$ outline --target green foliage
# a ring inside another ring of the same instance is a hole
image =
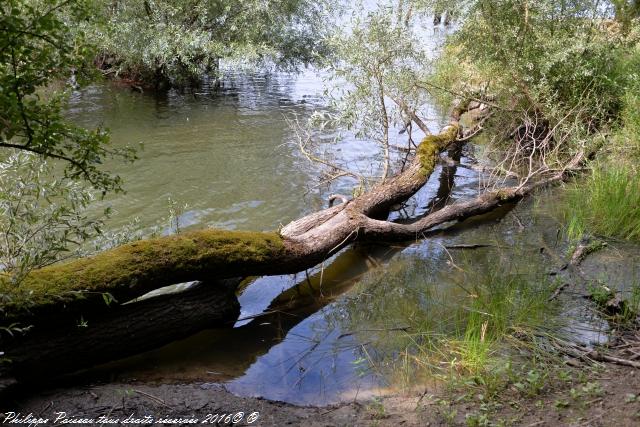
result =
[[[65,178],[53,180],[53,167],[33,154],[17,151],[0,164],[0,236],[0,270],[10,274],[10,281],[17,286],[31,270],[45,266],[76,254],[80,246],[85,240],[100,234],[102,222],[89,217],[85,210],[94,198],[92,192],[79,182]]]
[[[422,44],[410,26],[398,22],[395,9],[379,8],[364,17],[355,16],[350,22],[349,29],[335,34],[330,41],[332,55],[325,65],[332,74],[333,83],[327,93],[332,107],[337,112],[332,118],[334,127],[341,126],[355,132],[357,137],[372,138],[381,141],[385,139],[386,122],[397,122],[401,120],[399,107],[390,100],[396,99],[403,101],[414,110],[425,101],[425,93],[414,85],[428,70],[429,62]]]
[[[633,107],[637,90],[637,62],[634,58],[638,43],[636,20],[632,22],[630,31],[623,31],[621,24],[610,19],[614,12],[613,5],[593,0],[564,1],[492,0],[466,1],[461,9],[462,25],[449,41],[432,82],[456,93],[491,98],[494,114],[485,128],[500,151],[500,161],[506,156],[512,172],[520,174],[561,167],[581,149],[589,150],[600,142],[596,137],[614,131],[635,117]]]
[[[622,127],[615,135],[613,147],[610,149],[622,160],[636,160],[640,159],[640,43],[630,48],[619,63],[620,73],[627,75],[629,84],[627,90],[622,99]],[[635,29],[636,33],[632,36],[637,38],[640,33],[640,25]]]
[[[219,59],[251,63],[268,63],[283,67],[294,67],[300,64],[315,61],[323,51],[323,37],[326,31],[326,15],[331,11],[330,2],[305,0],[262,1],[258,0],[195,0],[183,1],[163,0],[109,1],[103,0],[99,2],[104,25],[87,27],[92,39],[100,50],[98,63],[106,72],[138,79],[146,83],[178,85],[197,82],[204,74],[217,72]]]
[[[595,304],[599,314],[601,316],[618,327],[629,327],[637,328],[638,315],[640,314],[640,285],[634,283],[628,292],[622,293],[617,293],[608,287],[602,284],[591,284],[588,289],[590,298]]]
[[[180,216],[184,214],[189,205],[185,203],[180,206],[179,202],[170,197],[168,197],[167,201],[169,214],[167,220],[172,233],[179,234],[181,231]]]
[[[611,0],[615,8],[615,16],[618,21],[622,23],[625,28],[629,27],[634,19],[640,17],[640,1],[636,0]]]
[[[379,7],[363,16],[354,14],[344,29],[335,33],[328,43],[331,54],[324,63],[331,76],[325,92],[330,104],[328,111],[312,116],[311,125],[315,127],[345,130],[352,133],[356,138],[377,143],[380,150],[380,167],[371,176],[363,177],[367,184],[375,183],[385,179],[390,172],[390,132],[395,125],[408,126],[412,121],[409,116],[425,104],[427,93],[416,85],[429,70],[430,62],[425,45],[418,37],[414,28],[404,19],[405,11],[400,4],[398,7]]]
[[[55,2],[50,0],[8,0],[0,4],[0,147],[16,148],[64,161],[66,177],[84,179],[103,191],[120,189],[120,179],[101,170],[100,165],[106,156],[114,155],[132,159],[134,155],[130,149],[112,150],[107,148],[108,136],[103,129],[89,130],[73,125],[66,120],[62,112],[66,98],[66,91],[52,88],[55,83],[70,80],[81,81],[89,74],[87,67],[94,55],[94,51],[86,41],[81,31],[69,31],[69,25],[89,21],[93,11],[85,0]]]
[[[633,240],[640,240],[640,177],[635,169],[623,164],[598,164],[593,167],[592,173],[584,182],[575,184],[568,189],[566,206],[564,207],[569,236],[575,239],[579,239],[587,232],[606,237],[614,237]]]
[[[615,297],[615,293],[609,288],[605,286],[601,285],[593,285],[589,287],[589,293],[590,297],[598,306],[605,307],[608,302]]]
[[[510,0],[490,1],[478,0],[470,4],[463,27],[454,37],[453,43],[462,46],[461,55],[472,61],[486,77],[496,77],[496,90],[503,91],[511,89],[510,95],[516,105],[539,108],[549,107],[555,101],[569,108],[582,103],[585,97],[595,100],[598,95],[606,97],[600,102],[594,103],[598,111],[608,112],[615,111],[621,90],[620,78],[615,67],[625,45],[623,38],[597,21],[605,18],[608,13],[597,1],[542,1]]]
[[[465,364],[466,368],[476,372],[480,372],[487,367],[492,355],[500,341],[515,333],[524,337],[535,330],[544,326],[546,317],[549,312],[546,295],[551,289],[549,283],[543,282],[538,285],[533,284],[521,276],[511,276],[496,272],[490,272],[488,276],[472,287],[473,298],[465,318],[466,322],[461,330],[464,334],[457,350]]]

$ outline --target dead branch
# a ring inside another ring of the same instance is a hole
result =
[[[340,194],[333,194],[328,197],[329,204],[330,208],[336,200],[339,200],[344,204],[348,203],[349,200],[348,197]]]
[[[414,110],[409,107],[402,99],[394,97],[388,95],[388,96],[408,117],[427,135],[432,134],[424,122],[417,115]]]

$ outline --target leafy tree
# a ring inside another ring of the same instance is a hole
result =
[[[205,74],[217,71],[219,59],[228,59],[246,62],[269,62],[278,66],[291,67],[316,60],[323,52],[323,37],[327,30],[325,15],[331,12],[330,2],[322,0],[190,0],[186,1],[164,0],[117,0],[101,2],[101,10],[106,22],[106,26],[92,26],[89,31],[100,50],[98,63],[106,72],[138,79],[158,85],[179,84],[197,81]]]
[[[106,156],[119,156],[133,160],[133,152],[129,149],[116,150],[108,148],[109,136],[103,129],[90,130],[73,125],[66,120],[63,113],[68,87],[90,77],[91,69],[89,65],[96,51],[87,42],[82,31],[70,31],[69,28],[77,23],[90,22],[93,11],[87,0],[8,0],[0,3],[0,147],[17,149],[64,161],[66,165],[65,173],[68,178],[83,178],[104,192],[121,188],[120,178],[109,174],[99,167]]]
[[[83,242],[101,233],[102,220],[88,217],[86,209],[94,199],[93,193],[83,182],[66,178],[53,179],[53,166],[32,153],[17,151],[0,163],[0,253],[0,271],[11,274],[12,282],[18,284],[34,268],[42,267],[77,254]]]
[[[348,130],[353,133],[356,138],[375,142],[379,148],[380,167],[373,170],[373,176],[365,176],[334,161],[329,167],[334,169],[328,181],[345,176],[350,176],[359,179],[359,188],[354,191],[359,193],[368,185],[384,181],[391,173],[392,163],[391,143],[393,127],[399,125],[408,131],[410,142],[412,117],[428,132],[425,125],[416,113],[425,103],[427,93],[416,85],[430,70],[430,61],[423,45],[405,18],[408,10],[400,5],[396,7],[381,7],[362,17],[354,16],[344,30],[338,31],[327,40],[331,53],[323,63],[331,76],[326,93],[330,104],[329,111],[312,116],[311,126]]]
[[[0,3],[0,234],[0,271],[17,284],[32,270],[74,255],[86,240],[100,234],[101,220],[87,217],[86,209],[94,198],[94,189],[104,192],[121,189],[121,180],[99,168],[106,156],[115,156],[133,159],[133,153],[130,149],[118,150],[109,149],[109,135],[102,129],[89,130],[70,123],[63,115],[69,89],[90,79],[95,73],[92,63],[95,52],[81,31],[70,31],[77,23],[90,22],[94,12],[89,2],[84,0],[9,0]]]
[[[603,143],[602,135],[609,134],[621,125],[636,72],[629,58],[639,41],[633,31],[625,31],[623,23],[613,21],[615,9],[613,4],[596,0],[555,1],[547,0],[473,0],[458,3],[462,25],[450,39],[434,81],[463,96],[484,96],[493,99],[494,114],[488,126],[489,134],[497,144],[499,157],[507,151],[507,161],[503,163],[504,169],[525,176],[536,171],[562,168],[568,159],[586,146],[594,147]],[[517,170],[520,166],[528,170]]]

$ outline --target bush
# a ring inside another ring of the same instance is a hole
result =
[[[102,221],[88,217],[87,208],[94,199],[93,192],[80,182],[65,178],[53,179],[54,168],[36,155],[17,151],[0,162],[0,233],[3,237],[0,241],[0,270],[10,274],[14,283],[18,284],[31,270],[51,264],[65,258],[72,257],[86,240],[100,234]]]

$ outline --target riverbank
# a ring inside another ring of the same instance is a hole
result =
[[[311,421],[333,425],[352,425],[343,416],[368,426],[379,418],[402,421],[407,425],[422,425],[425,419],[437,425],[454,418],[463,424],[468,413],[479,422],[521,416],[523,407],[531,420],[552,410],[554,417],[576,418],[599,415],[602,408],[626,414],[638,384],[631,368],[593,365],[584,361],[595,344],[618,346],[618,324],[608,321],[592,300],[594,285],[606,284],[623,300],[629,300],[640,276],[640,248],[637,244],[612,240],[595,252],[587,253],[576,268],[567,265],[576,249],[558,237],[558,228],[545,205],[558,196],[556,191],[528,199],[504,215],[489,216],[479,223],[463,223],[447,232],[407,247],[358,248],[342,253],[330,266],[278,295],[268,307],[252,305],[252,290],[261,290],[267,283],[248,285],[240,295],[243,322],[232,329],[206,331],[153,351],[98,367],[81,376],[66,377],[65,382],[44,382],[55,363],[42,364],[44,371],[25,385],[23,397],[13,391],[0,399],[4,410],[26,413],[61,412],[100,416],[110,411],[126,416],[137,414],[196,414],[202,417],[212,411],[249,411],[258,406],[271,417],[262,425],[279,425],[290,420],[294,425]],[[633,361],[640,345],[627,346],[631,353],[608,348],[606,354]],[[481,345],[483,324],[487,323],[484,352],[456,353],[474,348],[477,329]],[[387,397],[369,401],[385,383],[395,388]],[[539,291],[544,311],[525,296]],[[467,312],[473,307],[484,316],[482,322],[472,321]],[[493,315],[526,321],[493,322]],[[575,343],[582,356],[564,352]],[[419,390],[404,396],[398,390]],[[542,330],[533,315],[543,319]],[[356,268],[360,258],[370,260]],[[411,305],[426,298],[422,306]],[[280,400],[300,405],[274,403]],[[429,337],[441,337],[439,341],[429,341]],[[561,349],[547,348],[560,343]],[[256,300],[265,301],[261,292]]]
[[[406,426],[443,425],[585,426],[634,426],[640,422],[640,368],[601,362],[598,354],[635,363],[640,349],[640,328],[632,322],[623,326],[603,317],[590,297],[589,281],[607,282],[624,299],[637,277],[638,245],[613,241],[606,246],[585,256],[579,267],[582,275],[592,279],[558,287],[552,296],[562,302],[564,316],[575,320],[566,326],[580,347],[581,354],[553,350],[554,356],[534,353],[519,359],[506,359],[510,372],[506,374],[496,365],[476,375],[470,374],[435,379],[408,387],[400,383],[387,394],[376,397],[379,391],[365,390],[334,405],[303,406],[250,396],[257,393],[222,380],[201,365],[201,377],[189,375],[199,370],[190,363],[172,366],[173,374],[162,373],[155,379],[140,371],[133,371],[127,376],[98,377],[89,373],[84,377],[72,376],[62,380],[28,386],[2,398],[1,410],[50,419],[50,424],[64,411],[68,420],[85,420],[84,425],[117,425],[144,425],[145,417],[182,422],[168,425],[188,425],[190,419],[214,421],[213,414],[236,414],[243,412],[241,425],[248,425],[246,417],[255,412],[260,414],[252,425],[364,426],[389,424]],[[536,212],[537,208],[525,203],[507,215],[496,227],[511,230],[511,220],[519,219],[529,226],[525,212]],[[375,275],[363,284],[361,292],[375,296],[378,282],[387,284],[382,289],[388,296],[393,284],[388,275],[375,279]],[[180,360],[197,356],[183,344],[178,352]],[[471,236],[484,228],[469,229],[458,238],[470,241]],[[347,297],[356,302],[360,294],[357,286]],[[305,371],[296,369],[298,377],[296,384],[302,384]],[[462,249],[474,254],[491,248]],[[410,292],[410,281],[403,281],[404,292]],[[287,399],[293,400],[294,388],[291,384]],[[238,335],[236,341],[250,341],[248,336]],[[595,328],[597,321],[605,322],[601,329]],[[382,368],[384,361],[378,360],[377,368]],[[269,371],[258,369],[263,377]],[[149,364],[154,359],[150,356],[144,363]],[[503,247],[507,242],[494,242]],[[586,319],[591,319],[589,324],[581,323]],[[256,364],[252,358],[246,364]],[[595,348],[599,354],[589,352]]]
[[[402,394],[323,407],[303,407],[258,398],[238,397],[216,384],[168,384],[122,383],[92,384],[80,387],[49,390],[37,396],[9,403],[3,409],[51,419],[49,426],[64,411],[68,419],[92,419],[96,421],[117,420],[143,420],[147,416],[175,421],[197,419],[202,423],[209,415],[245,413],[242,421],[234,425],[248,425],[247,418],[253,412],[260,413],[253,425],[358,426],[386,425],[421,426],[453,425],[610,426],[632,426],[640,423],[640,370],[612,365],[607,365],[599,368],[589,368],[582,373],[575,371],[576,377],[536,396],[522,397],[516,389],[508,390],[491,400],[484,401],[475,396],[465,396],[464,391]],[[125,425],[145,425],[133,422]]]

